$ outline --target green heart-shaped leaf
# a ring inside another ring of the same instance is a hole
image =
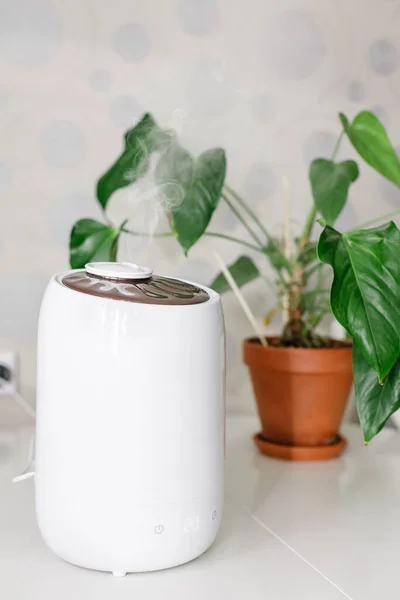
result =
[[[400,162],[392,145],[384,127],[377,117],[373,113],[366,111],[362,111],[356,116],[351,124],[342,112],[339,116],[345,132],[353,146],[364,160],[373,168],[389,180],[400,187]]]
[[[233,264],[229,266],[229,270],[238,287],[240,287],[256,279],[261,275],[257,267],[252,260],[252,259],[246,256],[240,256]],[[209,286],[217,292],[221,294],[231,290],[231,288],[224,274],[220,273]]]
[[[120,232],[121,231],[91,219],[82,219],[75,224],[71,232],[70,241],[70,264],[72,268],[83,268],[88,262],[95,261],[115,261],[117,257],[118,243]]]
[[[150,114],[146,113],[137,125],[127,132],[124,137],[125,143],[124,149],[122,153],[115,162],[99,180],[97,186],[97,198],[103,209],[105,209],[111,196],[116,190],[128,186],[147,173],[149,162],[149,158],[152,152],[160,149],[164,144],[168,144],[171,139],[171,133],[160,129]]]
[[[375,371],[369,365],[356,345],[353,346],[353,362],[354,380],[357,410],[364,435],[365,442],[369,442],[373,437],[377,435],[391,415],[400,408],[400,360],[397,361],[384,381],[383,385],[378,382]]]
[[[334,279],[331,291],[331,303],[333,312],[336,318],[354,339],[367,362],[378,373],[381,383],[393,367],[400,354],[400,307],[399,296],[400,274],[400,231],[393,222],[380,227],[343,234],[328,226],[322,232],[318,246],[318,254],[321,261],[332,266],[334,273]]]
[[[356,180],[359,174],[358,166],[354,161],[350,160],[338,163],[325,159],[316,159],[311,163],[309,175],[314,201],[319,213],[320,213],[328,225],[333,225],[340,214],[346,203],[350,185]]]
[[[157,166],[156,173],[157,182],[164,188],[164,194],[168,194],[168,186],[174,186],[174,199],[172,204],[175,205],[169,214],[170,224],[179,242],[187,255],[189,249],[195,244],[205,231],[218,204],[226,174],[226,160],[224,150],[218,148],[209,150],[201,154],[198,158],[193,160],[185,150],[177,144],[171,144],[167,151],[162,155]],[[179,186],[181,198],[179,203],[176,207],[176,186]]]

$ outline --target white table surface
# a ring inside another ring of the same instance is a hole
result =
[[[399,565],[400,561],[400,433],[387,429],[367,448],[363,447],[361,434],[355,425],[343,428],[351,446],[342,458],[322,463],[290,463],[262,457],[253,446],[250,435],[257,429],[257,419],[249,417],[229,417],[227,425],[226,498],[223,524],[217,540],[207,553],[187,565],[160,572],[131,575],[119,580],[108,574],[86,570],[65,563],[48,550],[41,539],[35,522],[32,479],[16,484],[11,484],[11,477],[25,467],[30,426],[0,427],[0,598],[6,600],[117,600],[122,599],[205,600],[338,600],[344,598],[355,600],[397,599],[400,595]]]

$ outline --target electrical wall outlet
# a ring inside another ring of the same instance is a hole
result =
[[[18,353],[15,351],[4,351],[0,350],[0,395],[13,393],[15,392],[19,393],[19,366]]]

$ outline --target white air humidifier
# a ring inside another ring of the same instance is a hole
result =
[[[56,275],[50,280],[42,305],[39,324],[35,490],[38,525],[45,542],[59,557],[82,567],[111,572],[115,575],[168,568],[190,561],[208,549],[217,534],[222,514],[225,411],[225,345],[223,318],[219,296],[214,291],[183,281],[153,275],[150,269],[127,263],[89,263],[84,270],[74,270]]]

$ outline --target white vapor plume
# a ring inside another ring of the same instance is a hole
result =
[[[184,198],[184,189],[178,181],[173,179],[166,180],[160,185],[156,180],[156,171],[161,159],[175,141],[175,132],[179,133],[182,129],[186,116],[183,111],[177,110],[172,114],[171,125],[171,135],[167,137],[158,151],[148,156],[148,161],[140,161],[144,166],[145,174],[139,174],[138,180],[132,185],[124,189],[125,203],[124,214],[126,221],[123,229],[134,232],[136,234],[123,236],[123,245],[130,260],[137,262],[139,256],[146,252],[152,242],[153,238],[163,214],[167,214],[177,210],[180,206]],[[134,171],[128,168],[124,175],[127,180],[132,180],[135,175]],[[166,221],[164,231],[168,231],[168,225]],[[142,153],[146,153],[146,148],[143,146]]]

